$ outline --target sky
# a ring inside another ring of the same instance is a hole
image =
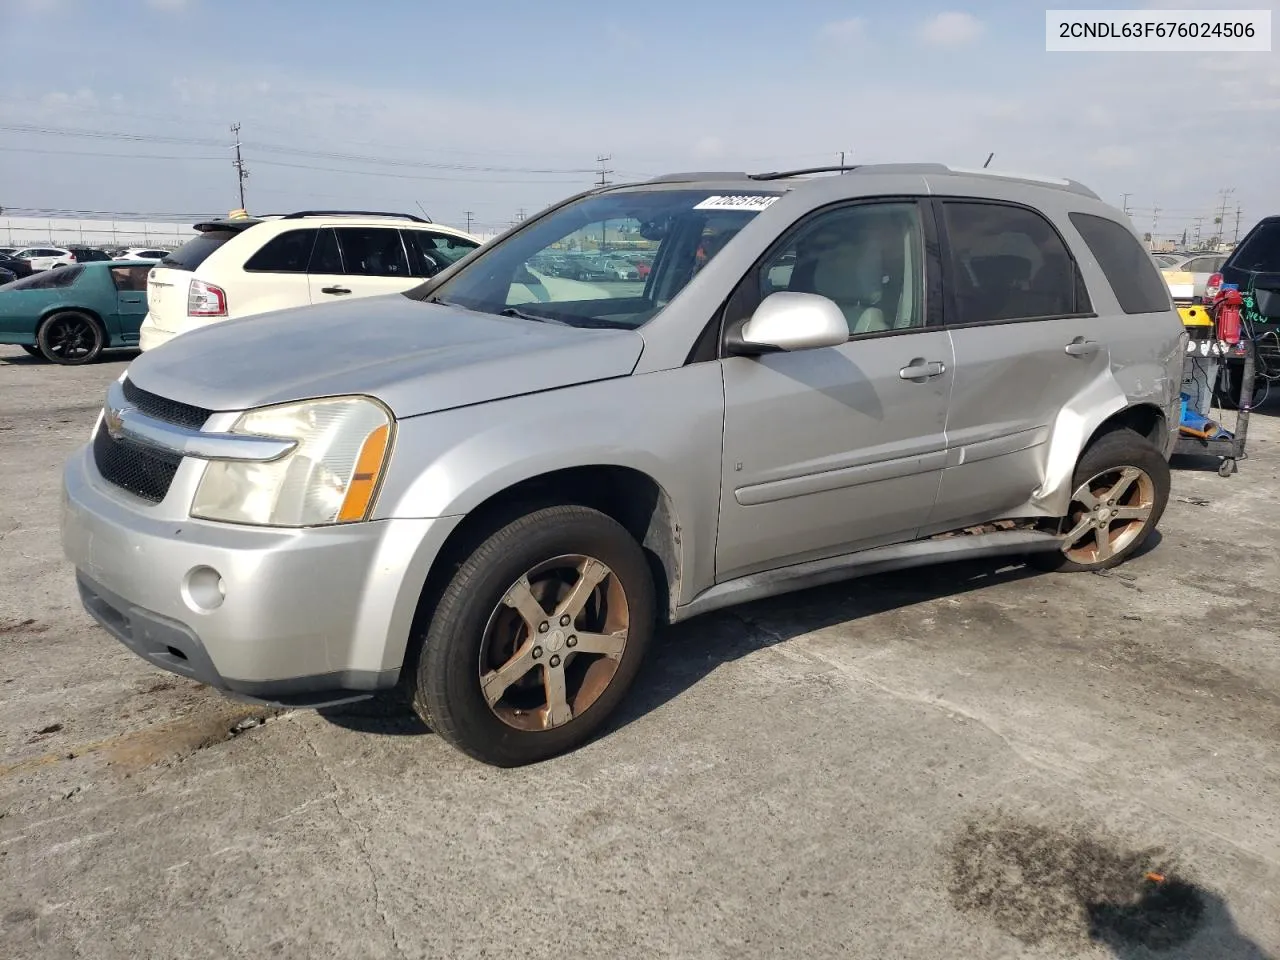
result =
[[[787,4],[757,0],[649,0],[643,3],[394,0],[342,5],[296,0],[0,0],[0,206],[15,214],[33,211],[98,211],[182,222],[239,206],[230,124],[240,122],[248,209],[259,214],[334,207],[427,213],[439,221],[488,232],[591,185],[602,166],[614,183],[677,170],[772,170],[840,162],[930,161],[992,168],[1064,176],[1084,182],[1116,206],[1127,204],[1139,229],[1175,236],[1227,202],[1229,228],[1239,204],[1245,229],[1263,214],[1280,213],[1280,53],[1046,53],[1045,5],[1025,2],[864,3],[800,0]],[[1278,0],[1133,2],[1126,6],[1277,9]],[[1114,4],[1056,1],[1054,8],[1111,8]]]

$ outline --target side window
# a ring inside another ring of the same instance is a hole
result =
[[[924,325],[923,285],[924,273],[923,236],[919,207],[914,203],[879,203],[856,205],[822,213],[801,224],[761,266],[758,279],[761,299],[779,291],[816,293],[834,301],[844,313],[851,335],[919,327]]]
[[[109,272],[117,290],[123,292],[134,292],[145,291],[147,287],[147,276],[150,268],[122,267],[111,267]]]
[[[462,257],[477,245],[443,235],[434,234],[424,230],[406,230],[402,232],[410,258],[410,262],[414,277],[431,277]]]
[[[1134,234],[1120,223],[1100,216],[1071,212],[1070,219],[1095,257],[1114,292],[1122,310],[1127,314],[1160,312],[1172,309],[1169,288]]]
[[[301,229],[284,232],[270,240],[245,263],[244,269],[249,272],[292,273],[306,273],[318,232],[314,229]]]
[[[347,275],[408,278],[412,276],[398,229],[344,227],[335,229]]]
[[[321,230],[307,271],[311,274],[340,275],[344,273],[344,265],[334,229],[330,228],[325,228]]]
[[[943,203],[944,219],[951,252],[951,280],[959,313],[953,322],[968,323],[1053,317],[1089,312],[1091,308],[1077,265],[1059,234],[1042,215],[1024,208],[983,202],[949,201]]]

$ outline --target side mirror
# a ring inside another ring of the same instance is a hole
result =
[[[730,353],[746,356],[782,351],[794,351],[841,345],[849,339],[849,328],[843,312],[832,300],[817,294],[783,291],[768,295],[736,335],[730,334],[726,344]]]

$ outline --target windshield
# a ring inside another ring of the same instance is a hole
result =
[[[706,190],[653,190],[615,192],[587,197],[555,211],[477,257],[471,264],[430,292],[429,300],[449,303],[482,312],[517,316],[584,327],[637,328],[650,320],[675,297],[707,262],[780,193],[760,191],[727,196]]]
[[[1265,221],[1246,237],[1232,258],[1232,266],[1245,270],[1263,272],[1280,272],[1280,219],[1270,221]]]
[[[5,285],[5,291],[12,291],[65,288],[71,286],[79,276],[84,268],[80,266],[71,266],[55,270],[43,271]]]

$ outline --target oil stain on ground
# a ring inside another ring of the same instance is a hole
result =
[[[1164,951],[1188,942],[1201,928],[1205,913],[1204,891],[1177,876],[1175,864],[1158,848],[1132,849],[1086,828],[1060,829],[1000,814],[966,824],[951,846],[949,896],[956,909],[984,914],[1002,930],[1026,944],[1091,941],[1108,945],[1122,956],[1132,947]]]

